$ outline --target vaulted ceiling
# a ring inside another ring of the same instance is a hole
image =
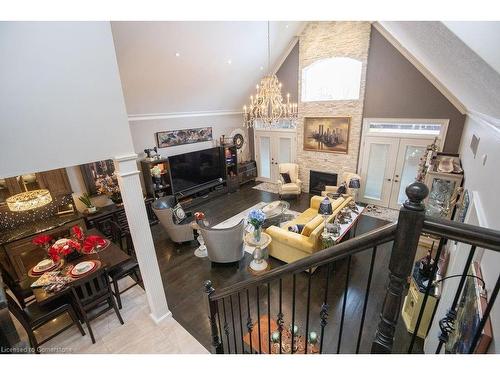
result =
[[[128,115],[162,114],[231,111],[240,111],[256,84],[267,70],[268,63],[267,46],[267,22],[112,22],[113,36]],[[303,26],[303,22],[270,22],[271,55],[270,64],[272,69],[281,62],[284,54],[289,50],[291,42]]]
[[[383,21],[379,23],[417,62],[428,70],[433,77],[461,103],[467,112],[483,114],[500,120],[500,56],[498,52],[500,24],[496,22],[433,22]]]

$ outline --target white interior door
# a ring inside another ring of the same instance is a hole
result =
[[[401,140],[400,138],[398,152],[396,159],[397,160],[392,181],[392,187],[389,202],[389,208],[395,209],[399,209],[407,198],[405,190],[408,185],[415,181],[419,165],[420,159],[426,152],[426,148],[428,144],[432,143],[432,139],[426,139],[406,138]]]
[[[396,158],[398,151],[399,143],[399,139],[388,137],[367,137],[365,141],[361,169],[361,176],[362,182],[360,192],[360,200],[364,202],[381,206],[388,207],[393,183],[392,181],[396,164]]]
[[[295,162],[296,136],[296,132],[286,131],[259,131],[255,131],[255,145],[256,159],[258,167],[259,180],[271,182],[276,182],[279,177],[278,165],[281,163],[291,163]]]

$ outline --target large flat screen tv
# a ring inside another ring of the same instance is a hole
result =
[[[220,150],[218,147],[208,149],[182,154],[169,157],[170,170],[173,188],[173,193],[179,193],[203,184],[211,182],[223,177]]]

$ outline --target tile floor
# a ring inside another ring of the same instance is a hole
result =
[[[83,326],[87,334],[82,337],[75,325],[41,346],[48,352],[63,353],[84,353],[107,354],[117,353],[142,354],[150,353],[163,354],[208,354],[207,350],[172,317],[167,318],[158,325],[153,322],[149,315],[149,310],[144,290],[138,285],[121,295],[123,307],[120,311],[125,324],[120,324],[113,310],[109,311],[91,322],[92,328],[97,342],[93,345],[85,325]],[[54,328],[51,322],[36,331],[37,337],[43,337]],[[52,323],[60,325],[69,320],[69,317],[63,316]],[[26,334],[20,325],[16,324],[22,340],[27,340]],[[121,288],[125,288],[132,279],[123,279]]]

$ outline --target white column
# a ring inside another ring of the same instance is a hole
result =
[[[147,297],[151,312],[152,319],[157,323],[170,315],[163,286],[153,241],[145,207],[143,195],[140,182],[140,173],[137,168],[137,154],[128,155],[116,157],[114,161],[120,189],[129,226]]]

